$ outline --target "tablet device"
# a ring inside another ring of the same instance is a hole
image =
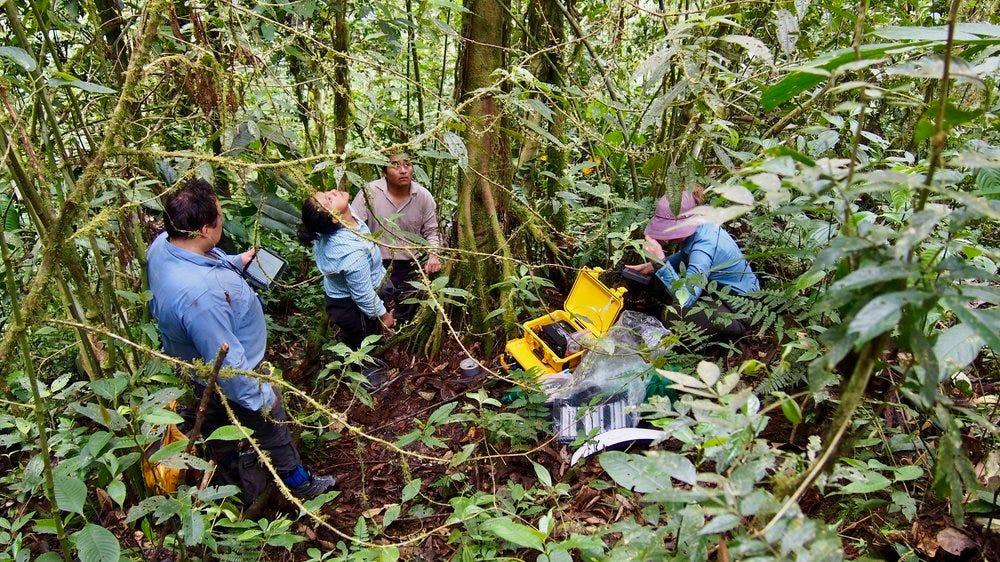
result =
[[[621,276],[626,279],[637,283],[643,285],[648,285],[653,277],[650,275],[644,275],[626,268],[623,268],[620,272]]]
[[[244,271],[244,276],[248,283],[254,287],[261,290],[268,289],[287,263],[284,259],[264,248],[260,248],[255,255]]]

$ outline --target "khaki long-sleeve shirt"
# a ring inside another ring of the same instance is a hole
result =
[[[411,254],[405,250],[393,248],[407,246],[414,255],[424,251],[433,252],[441,243],[436,212],[436,203],[428,190],[415,181],[411,183],[409,198],[398,207],[389,198],[385,177],[369,183],[364,190],[358,192],[351,205],[356,214],[356,219],[365,222],[379,243],[383,259],[404,260],[412,259]]]

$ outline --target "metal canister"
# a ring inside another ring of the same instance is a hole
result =
[[[473,379],[478,377],[483,373],[483,369],[480,363],[476,360],[468,356],[459,363],[459,367],[462,379]]]

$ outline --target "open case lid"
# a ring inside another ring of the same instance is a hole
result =
[[[576,321],[590,329],[595,336],[601,336],[611,328],[623,308],[624,304],[622,296],[627,290],[622,287],[612,289],[604,285],[599,279],[602,268],[585,268],[580,270],[577,278],[564,304],[564,310],[572,315]]]

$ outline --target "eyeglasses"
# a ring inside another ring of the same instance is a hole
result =
[[[397,169],[401,167],[406,167],[408,168],[413,166],[411,160],[407,159],[408,160],[390,161],[388,164],[389,167],[393,169]]]

